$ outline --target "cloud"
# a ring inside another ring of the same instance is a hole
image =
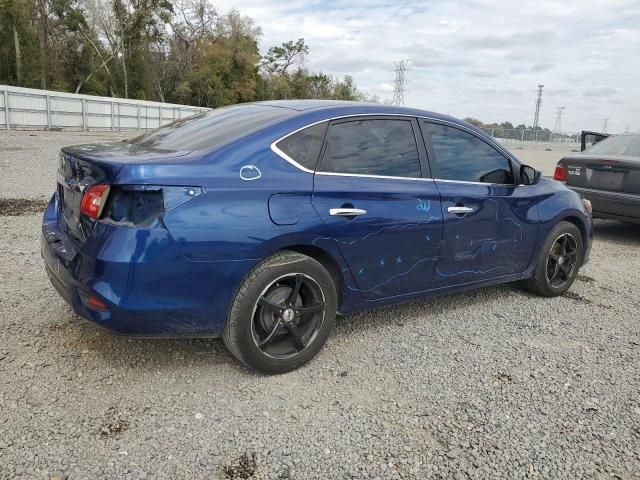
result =
[[[390,0],[294,0],[287,2],[272,0],[220,0],[215,3],[222,11],[235,7],[243,14],[253,17],[264,33],[259,45],[262,51],[286,41],[303,37],[311,49],[306,62],[307,69],[340,76],[351,74],[359,88],[380,96],[381,100],[390,99],[394,60],[409,59],[407,104],[460,117],[472,116],[487,121],[532,122],[537,84],[545,84],[542,111],[542,126],[553,127],[554,106],[566,105],[563,127],[575,131],[601,128],[602,118],[611,118],[611,128],[630,126],[634,130],[640,129],[640,120],[633,106],[640,104],[640,62],[634,61],[640,48],[640,3],[636,0],[585,0],[581,2],[561,0],[521,0],[516,7],[491,0],[430,1]]]
[[[588,97],[609,97],[614,95],[618,93],[619,89],[608,86],[601,86],[599,87],[591,88],[587,89],[583,92],[583,96]]]

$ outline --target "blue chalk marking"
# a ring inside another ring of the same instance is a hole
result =
[[[502,219],[499,218],[499,205],[497,201],[493,199],[486,199],[492,202],[496,205],[496,211],[495,215],[496,221],[500,223],[507,222],[511,222],[518,227],[520,235],[520,242],[523,242],[523,230],[521,224],[517,222],[513,219],[509,217],[505,217]]]
[[[421,263],[425,262],[429,260],[435,261],[437,259],[432,257],[428,257],[417,261],[410,268],[404,272],[394,275],[385,281],[371,288],[366,290],[362,290],[357,288],[350,285],[345,286],[350,290],[365,293],[371,292],[389,283],[395,279],[402,276],[409,274],[413,269]]]
[[[491,247],[493,251],[495,251],[497,246],[496,244],[493,244]]]
[[[455,276],[463,274],[484,274],[497,270],[506,268],[504,267],[499,266],[486,270],[466,270],[457,272],[447,273],[441,272],[437,266],[435,270],[438,274],[442,276],[448,277]]]
[[[362,275],[364,273],[365,269],[364,267],[363,267],[359,269],[358,274],[358,275]]]
[[[434,220],[439,220],[440,217],[431,216],[427,221],[407,224],[400,224],[382,228],[377,231],[368,234],[359,239],[355,239],[351,241],[347,241],[339,240],[333,237],[318,237],[313,240],[312,244],[316,246],[316,242],[323,240],[331,240],[343,245],[347,245],[350,246],[355,244],[360,241],[364,241],[370,237],[377,235],[385,231],[390,230],[402,229],[417,226],[429,224]]]
[[[398,264],[402,262],[402,259],[399,255],[396,259],[396,263],[398,263]]]
[[[428,235],[425,236],[425,237],[427,241],[430,241],[431,239],[432,238]]]
[[[417,211],[429,212],[431,209],[431,203],[429,199],[426,203],[422,199],[417,199],[418,203],[416,207]]]
[[[380,266],[384,266],[385,265],[385,261],[384,259],[380,259],[379,262]]]

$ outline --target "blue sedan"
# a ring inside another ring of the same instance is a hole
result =
[[[312,358],[326,342],[337,314],[519,280],[530,290],[548,298],[566,292],[589,257],[592,240],[591,204],[559,182],[544,178],[479,129],[454,118],[420,110],[349,102],[315,101],[276,101],[232,106],[185,118],[128,141],[63,148],[60,154],[57,187],[43,218],[42,252],[51,283],[79,315],[117,334],[148,336],[222,337],[230,351],[244,364],[266,373],[282,373],[298,367]]]

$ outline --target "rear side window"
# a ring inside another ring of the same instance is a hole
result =
[[[287,156],[294,161],[309,170],[315,170],[327,127],[327,123],[326,122],[308,127],[288,136],[277,143],[276,147]]]
[[[513,184],[514,180],[509,160],[490,145],[473,135],[459,129],[423,121],[422,128],[426,142],[431,144],[435,159],[431,166],[434,172],[434,178],[450,180],[489,183],[508,184]]]
[[[292,114],[292,110],[262,105],[249,104],[220,108],[179,120],[130,140],[129,143],[140,147],[166,151],[194,151],[208,149],[237,138],[251,131]]]
[[[408,177],[421,177],[421,171],[418,150],[411,120],[381,119],[367,119],[345,122],[331,125],[327,134],[325,151],[320,171],[327,172],[381,176]]]

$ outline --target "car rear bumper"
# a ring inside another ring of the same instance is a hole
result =
[[[98,223],[84,244],[78,247],[59,226],[58,211],[54,195],[45,212],[42,228],[41,251],[47,273],[53,286],[78,315],[114,333],[119,334],[154,337],[159,336],[187,337],[219,336],[223,329],[233,291],[243,274],[241,262],[191,262],[181,255],[175,243],[167,231],[161,228],[145,230]],[[106,304],[106,309],[96,309],[86,302],[91,296]]]
[[[593,216],[597,218],[604,218],[636,223],[640,223],[640,195],[618,192],[614,192],[580,187],[568,186],[573,190],[578,193],[591,202],[593,209]]]

